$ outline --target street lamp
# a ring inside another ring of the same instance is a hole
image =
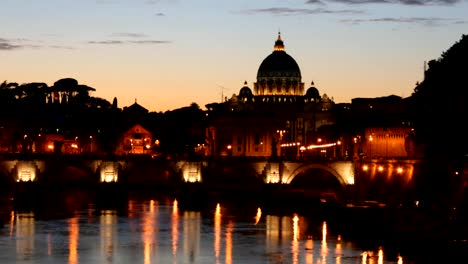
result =
[[[372,158],[372,145],[373,137],[371,134],[369,137],[369,158]]]

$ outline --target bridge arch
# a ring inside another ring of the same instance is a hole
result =
[[[284,173],[282,179],[282,183],[286,184],[290,184],[296,177],[298,175],[312,169],[318,169],[326,171],[335,177],[339,182],[342,186],[350,185],[354,184],[354,172],[352,172],[350,176],[349,174],[351,173],[344,173],[347,175],[343,175],[343,172],[339,173],[336,169],[326,165],[320,164],[303,164],[296,168],[290,173]]]

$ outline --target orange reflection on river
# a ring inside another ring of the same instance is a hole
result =
[[[144,206],[144,211],[142,227],[142,239],[144,250],[144,264],[148,264],[152,263],[153,251],[157,249],[158,247],[157,241],[155,241],[155,235],[157,232],[157,223],[156,221],[158,212],[157,208],[158,208],[157,204],[154,200],[150,200],[149,207]]]
[[[179,218],[178,201],[174,199],[173,206],[171,219],[172,223],[171,233],[172,239],[172,248],[173,262],[177,264],[177,251],[178,247],[179,231]]]
[[[78,262],[78,252],[79,232],[79,226],[78,217],[74,217],[74,218],[69,219],[68,223],[69,225],[69,264],[77,264]]]
[[[214,218],[214,246],[215,260],[217,264],[220,263],[219,260],[220,254],[221,234],[221,208],[219,202],[216,207]]]

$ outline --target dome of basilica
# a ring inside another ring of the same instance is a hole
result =
[[[298,65],[294,58],[289,55],[285,52],[284,44],[279,33],[274,46],[274,51],[263,60],[257,72],[257,81],[254,85],[254,90],[257,95],[303,95],[304,84],[301,81],[301,73]]]
[[[301,73],[298,65],[296,61],[289,55],[285,52],[284,47],[283,41],[281,39],[280,35],[278,35],[278,39],[275,43],[274,50],[271,54],[264,59],[260,66],[258,70],[257,77],[257,81],[269,80],[278,78],[281,79],[286,78],[293,79],[300,82],[301,78]]]

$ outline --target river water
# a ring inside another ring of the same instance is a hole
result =
[[[452,263],[453,259],[437,248],[422,248],[416,245],[402,247],[399,243],[388,245],[376,236],[349,236],[335,223],[347,220],[332,221],[318,215],[301,210],[296,211],[293,203],[289,208],[269,209],[255,202],[235,199],[212,199],[201,204],[183,204],[173,195],[139,191],[121,195],[115,193],[103,198],[92,192],[80,190],[69,190],[45,194],[38,197],[30,197],[15,205],[4,202],[2,209],[3,225],[0,229],[0,263],[130,263],[134,264],[165,263],[173,264],[204,263],[226,264],[237,263],[247,264],[252,263],[339,263]]]

